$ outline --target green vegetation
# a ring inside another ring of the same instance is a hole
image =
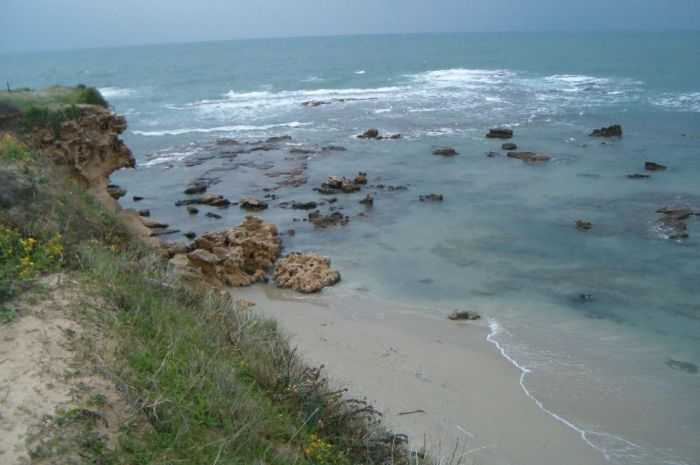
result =
[[[0,102],[13,107],[23,113],[33,108],[43,108],[51,110],[55,110],[59,107],[68,105],[89,104],[98,105],[106,108],[109,105],[96,88],[86,86],[81,84],[75,87],[59,86],[53,86],[38,90],[33,90],[24,88],[10,91],[4,90],[0,91]],[[0,109],[4,108],[0,105]]]
[[[31,286],[30,278],[59,268],[82,287],[83,304],[74,310],[77,318],[97,327],[102,338],[112,340],[108,367],[96,351],[97,341],[80,339],[78,345],[85,363],[66,373],[67,378],[99,373],[109,379],[134,413],[129,420],[111,427],[118,432],[117,446],[110,445],[98,432],[107,424],[103,413],[109,403],[103,394],[92,392],[70,409],[57,412],[51,424],[51,435],[33,451],[33,462],[105,464],[302,464],[306,465],[395,464],[421,464],[425,460],[409,453],[401,437],[387,433],[378,425],[379,414],[364,402],[343,398],[343,392],[330,388],[320,369],[305,366],[274,323],[237,310],[228,297],[208,288],[179,281],[157,254],[129,235],[122,223],[99,205],[62,170],[10,136],[5,136],[0,154],[0,265],[4,301]],[[2,321],[18,317],[3,306]]]

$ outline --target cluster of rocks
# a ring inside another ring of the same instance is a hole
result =
[[[443,201],[443,196],[444,195],[440,194],[430,193],[432,194],[420,195],[418,199],[422,202],[428,201],[435,202],[439,202]]]
[[[322,288],[333,285],[340,281],[340,272],[330,269],[330,259],[327,257],[321,257],[314,253],[291,253],[277,262],[274,272],[274,278],[278,286],[282,288],[289,288],[302,293],[311,293],[320,291]]]
[[[362,134],[356,136],[357,138],[364,139],[379,140],[388,139],[393,140],[397,140],[402,138],[402,134],[394,134],[390,136],[382,136],[377,129],[370,129]]]
[[[349,221],[349,217],[337,211],[332,212],[326,215],[322,214],[319,210],[317,210],[308,214],[308,221],[316,226],[320,228],[325,228],[333,226],[341,226],[347,224]]]
[[[241,225],[224,231],[207,233],[196,239],[190,245],[174,244],[169,247],[170,260],[185,276],[198,278],[216,286],[228,285],[236,287],[247,286],[257,282],[267,281],[267,275],[281,251],[281,242],[277,228],[272,224],[264,224],[261,218],[247,216]]]

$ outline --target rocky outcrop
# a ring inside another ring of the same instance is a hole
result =
[[[491,128],[486,135],[487,138],[491,138],[508,139],[513,137],[513,131],[509,129],[503,128]]]
[[[68,167],[73,173],[74,177],[81,185],[94,193],[106,191],[110,174],[118,169],[135,167],[135,160],[131,152],[118,137],[127,129],[127,123],[125,118],[111,110],[96,105],[77,105],[74,118],[61,121],[56,127],[34,127],[29,134],[29,143],[37,150],[57,163]]]
[[[608,127],[603,127],[599,129],[594,129],[590,134],[590,136],[595,137],[603,137],[607,138],[614,137],[622,137],[622,129],[620,125],[612,125]]]
[[[432,151],[433,155],[448,156],[454,156],[459,155],[459,152],[455,149],[451,147],[442,147],[444,148],[439,148]]]
[[[276,225],[263,223],[262,219],[252,216],[247,216],[241,225],[221,232],[212,232],[204,234],[188,246],[186,254],[174,254],[171,261],[184,275],[201,279],[215,286],[229,285],[236,287],[247,286],[257,282],[267,281],[267,274],[272,267],[281,250],[281,242]]]
[[[325,287],[333,285],[340,281],[340,276],[339,272],[330,269],[330,259],[327,257],[321,257],[314,253],[293,253],[278,261],[274,273],[274,279],[279,287],[292,289],[304,293],[312,293],[317,292]]]
[[[548,162],[552,158],[546,155],[537,154],[533,152],[508,152],[507,155],[509,158],[513,158],[518,159],[522,161],[527,164],[539,163]]]

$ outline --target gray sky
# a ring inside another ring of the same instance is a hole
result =
[[[700,0],[115,0],[0,0],[0,52],[59,49],[244,38],[375,33],[529,30],[546,31],[583,30],[700,30]]]

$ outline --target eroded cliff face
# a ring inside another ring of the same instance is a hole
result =
[[[107,195],[107,187],[110,174],[119,169],[135,167],[135,160],[130,150],[118,136],[127,129],[126,119],[112,110],[93,105],[77,105],[75,117],[44,127],[33,127],[27,134],[27,142],[41,153],[48,157],[58,164],[65,166],[73,172],[75,179],[108,206],[117,208],[116,202]]]

